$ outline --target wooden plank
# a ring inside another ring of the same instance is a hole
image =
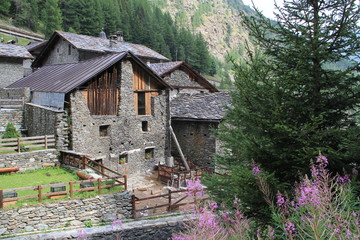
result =
[[[182,150],[175,134],[171,125],[169,127],[171,135],[175,143],[177,149],[181,157],[183,163],[187,171],[190,171],[190,169],[184,156]]]
[[[138,201],[142,201],[152,199],[163,197],[169,196],[168,192],[167,194],[164,194],[153,196],[142,198],[140,199],[139,197]]]
[[[145,95],[145,115],[151,115],[151,94],[150,92],[146,92]]]
[[[38,189],[34,186],[31,186],[27,187],[16,188],[8,189],[3,189],[4,192],[18,191],[27,190],[36,190]]]

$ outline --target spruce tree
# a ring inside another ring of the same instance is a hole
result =
[[[58,5],[58,0],[46,0],[44,7],[43,14],[44,30],[45,36],[47,39],[52,35],[55,30],[61,30],[62,23],[62,19],[61,12]]]
[[[284,1],[284,6],[278,9],[277,19],[275,23],[267,19],[259,11],[256,17],[247,17],[243,15],[245,25],[258,46],[262,46],[260,51],[248,51],[248,57],[235,66],[236,73],[235,90],[232,95],[233,108],[229,109],[224,125],[219,129],[219,139],[223,141],[226,152],[223,156],[218,158],[218,166],[224,167],[228,172],[228,176],[210,178],[208,184],[215,196],[229,197],[236,195],[258,196],[248,179],[240,178],[238,172],[246,170],[250,171],[252,161],[257,162],[266,171],[274,174],[274,178],[290,186],[307,171],[310,161],[320,153],[328,157],[332,172],[351,171],[352,166],[358,167],[360,155],[359,149],[360,141],[360,127],[355,115],[359,110],[360,88],[359,61],[359,8],[356,0],[314,0],[308,1],[298,0]],[[329,69],[327,65],[344,59],[352,63],[344,70]],[[245,203],[255,212],[258,199],[252,198]]]
[[[11,4],[10,0],[0,0],[0,14],[8,14],[9,12],[9,11]]]

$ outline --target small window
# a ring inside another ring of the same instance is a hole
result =
[[[99,129],[100,137],[105,137],[109,136],[109,125],[102,125],[104,126],[100,126]]]
[[[138,115],[145,115],[146,113],[146,109],[145,111],[146,106],[145,99],[145,93],[143,92],[139,92],[138,95]]]
[[[71,49],[72,47],[70,43],[68,46],[68,55],[71,55]]]
[[[149,131],[148,126],[148,121],[142,121],[142,131],[144,132],[148,132]]]
[[[123,154],[119,156],[119,164],[124,164],[128,163],[128,155],[127,154]]]
[[[154,156],[154,148],[148,148],[150,149],[145,149],[145,159],[152,159]]]

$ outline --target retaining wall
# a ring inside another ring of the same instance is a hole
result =
[[[58,228],[72,226],[77,226],[82,229],[85,225],[85,222],[91,222],[94,224],[104,222],[110,222],[116,219],[127,219],[131,217],[131,211],[132,207],[131,200],[131,192],[126,191],[113,194],[102,195],[92,198],[71,200],[45,204],[17,209],[12,209],[8,210],[2,209],[0,211],[0,238],[9,234],[14,234],[22,232],[29,232],[37,230],[55,229]]]
[[[59,162],[57,157],[58,153],[55,149],[51,149],[49,150],[44,150],[28,152],[20,153],[8,154],[0,155],[0,168],[5,168],[12,167],[16,166],[20,168],[20,171],[34,169],[42,168],[44,163],[53,163],[55,164]]]

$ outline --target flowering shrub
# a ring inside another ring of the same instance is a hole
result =
[[[332,177],[326,168],[328,164],[328,159],[324,156],[320,155],[310,167],[311,173],[311,177],[305,176],[295,187],[294,194],[291,198],[278,192],[274,201],[271,195],[270,191],[263,176],[264,172],[254,162],[252,170],[258,185],[267,203],[271,206],[273,218],[272,224],[263,231],[254,229],[250,226],[250,222],[239,210],[240,203],[237,198],[232,209],[228,210],[223,207],[219,207],[216,202],[210,201],[196,204],[193,217],[186,225],[186,231],[176,234],[172,240],[196,240],[209,239],[213,240],[232,239],[318,239],[360,239],[360,235],[359,218],[360,212],[350,186],[351,179],[349,175]],[[188,194],[196,197],[196,194],[203,191],[200,181],[197,179],[193,181],[189,181]],[[357,170],[353,170],[353,174],[358,174]]]
[[[205,239],[209,240],[228,239],[250,239],[250,226],[249,222],[245,217],[240,210],[240,200],[235,199],[233,207],[230,211],[223,206],[220,206],[214,201],[197,202],[195,206],[194,212],[185,226],[185,232],[176,233],[172,240],[200,240]],[[195,199],[198,196],[204,196],[204,191],[199,179],[198,179],[188,181],[187,194]]]
[[[277,193],[276,207],[273,214],[274,223],[277,224],[278,238],[284,238],[284,233],[286,239],[359,239],[360,235],[359,220],[359,211],[354,204],[355,200],[352,194],[350,186],[350,175],[331,177],[327,169],[328,161],[325,156],[320,155],[311,167],[311,179],[306,177],[296,186],[295,191],[294,199],[291,201],[281,194]]]

